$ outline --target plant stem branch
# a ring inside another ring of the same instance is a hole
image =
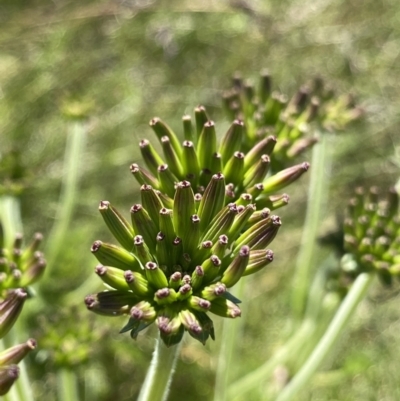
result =
[[[314,264],[315,246],[323,207],[326,202],[328,194],[329,173],[331,162],[331,156],[328,147],[331,137],[326,133],[321,133],[319,145],[313,146],[311,168],[311,174],[308,193],[307,209],[304,227],[303,227],[301,243],[296,263],[293,283],[292,306],[295,322],[299,323],[304,315],[312,270]]]
[[[178,357],[181,343],[177,345],[167,348],[159,337],[157,340],[151,363],[137,401],[166,401],[169,393],[170,386]]]
[[[74,371],[65,368],[61,369],[57,372],[57,385],[58,401],[78,401],[79,399],[77,377]]]
[[[325,333],[308,359],[296,375],[283,390],[275,401],[288,401],[298,396],[299,392],[309,381],[312,376],[317,370],[324,359],[332,349],[344,329],[348,323],[351,317],[354,313],[358,305],[364,297],[374,278],[373,274],[369,273],[362,273],[357,278],[346,297],[342,303]]]

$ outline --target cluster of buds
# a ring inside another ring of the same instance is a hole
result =
[[[258,89],[248,82],[243,80],[238,74],[232,78],[232,87],[223,94],[225,108],[230,118],[238,118],[244,121],[246,126],[246,142],[252,146],[269,135],[274,135],[280,140],[274,151],[273,169],[278,169],[287,166],[288,162],[314,145],[317,141],[316,131],[322,127],[328,130],[336,130],[344,128],[348,123],[359,118],[362,114],[361,108],[355,106],[352,97],[348,95],[335,98],[333,89],[325,87],[321,79],[316,79],[311,82],[300,87],[296,93],[290,98],[280,92],[272,91],[271,77],[267,71],[262,71]]]
[[[42,239],[41,234],[35,234],[33,241],[27,248],[22,249],[22,236],[18,233],[14,240],[13,246],[11,250],[5,248],[2,225],[0,223],[0,338],[2,338],[7,334],[14,324],[19,316],[25,301],[28,295],[26,287],[38,280],[43,273],[46,263],[41,252],[37,251]],[[36,347],[36,342],[31,339],[25,343],[17,345],[0,353],[0,395],[6,394],[19,375],[19,370],[16,364],[21,361],[28,352]]]
[[[361,187],[356,189],[355,196],[349,201],[348,214],[344,223],[344,248],[346,252],[341,261],[341,268],[347,277],[353,278],[362,272],[375,272],[384,284],[391,284],[392,278],[400,276],[400,229],[399,196],[394,188],[390,189],[384,199],[379,200],[379,191],[375,186],[366,191]]]
[[[180,342],[185,331],[204,344],[210,336],[214,340],[213,323],[207,312],[232,319],[240,316],[239,300],[228,291],[243,277],[257,272],[272,262],[274,253],[266,248],[274,238],[281,224],[280,218],[270,212],[288,203],[288,195],[275,194],[300,177],[310,167],[307,162],[286,169],[273,175],[269,173],[272,152],[277,142],[275,137],[269,136],[253,146],[246,146],[245,126],[241,120],[234,121],[218,145],[214,121],[210,121],[203,105],[195,108],[195,127],[190,116],[183,116],[184,141],[182,145],[173,130],[158,118],[151,119],[150,125],[160,141],[163,151],[162,157],[147,140],[140,141],[140,149],[148,170],[136,164],[130,165],[131,172],[141,186],[141,203],[131,207],[131,224],[107,201],[101,201],[99,209],[108,227],[122,247],[96,241],[90,249],[100,263],[94,270],[110,290],[87,296],[85,302],[89,310],[109,316],[129,315],[129,322],[120,332],[130,331],[133,338],[142,330],[155,322],[166,345],[170,346]],[[241,151],[245,148],[249,149],[247,155]]]

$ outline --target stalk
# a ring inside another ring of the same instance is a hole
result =
[[[374,278],[373,274],[369,273],[362,273],[357,278],[341,305],[325,333],[312,353],[303,366],[277,398],[276,401],[289,401],[298,395],[302,388],[307,384],[322,362],[335,345],[358,305],[364,297]]]
[[[300,322],[304,315],[307,301],[307,297],[312,271],[314,264],[315,247],[322,211],[328,196],[329,173],[331,164],[331,154],[328,149],[328,145],[333,146],[329,141],[330,137],[327,133],[323,133],[320,137],[321,138],[319,144],[313,147],[311,167],[311,174],[308,192],[308,198],[305,222],[302,233],[301,243],[296,263],[293,283],[292,306],[295,322]]]
[[[64,161],[64,175],[60,197],[59,206],[56,219],[48,239],[45,253],[49,266],[52,266],[57,257],[64,238],[67,233],[68,227],[70,223],[77,196],[77,188],[85,144],[86,138],[86,127],[84,122],[79,121],[72,123],[67,139]]]
[[[171,383],[179,353],[181,344],[176,345],[169,348],[166,347],[160,338],[156,340],[156,344],[151,363],[141,390],[137,401],[166,401],[169,393]]]
[[[79,400],[78,384],[77,379],[75,372],[71,370],[66,368],[61,368],[57,373],[57,387],[58,401],[75,401]]]

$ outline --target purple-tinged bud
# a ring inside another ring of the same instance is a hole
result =
[[[17,364],[31,351],[35,349],[37,344],[34,339],[29,339],[27,342],[20,344],[14,346],[5,350],[0,353],[0,366],[15,364]]]
[[[219,283],[212,284],[206,287],[201,291],[200,296],[210,301],[212,301],[218,297],[222,296],[226,291],[226,287],[225,284],[218,282]]]
[[[234,253],[238,252],[243,245],[248,245],[251,250],[262,249],[269,245],[275,237],[282,223],[279,217],[274,215],[260,221],[252,226],[239,237],[235,243]]]
[[[174,289],[165,287],[160,289],[156,291],[154,296],[154,300],[157,304],[162,305],[170,304],[176,301],[177,299],[177,294]]]
[[[168,287],[168,281],[163,271],[159,268],[157,264],[153,262],[148,262],[145,266],[146,277],[150,284],[159,289],[163,288]]]
[[[43,240],[43,235],[40,233],[35,233],[33,237],[33,241],[31,243],[23,252],[21,256],[21,265],[23,265],[28,262],[32,259],[35,252],[38,251],[40,245]]]
[[[151,173],[142,167],[135,163],[134,163],[130,165],[130,170],[132,174],[140,186],[141,185],[148,184],[155,188],[159,188],[159,182],[157,178]]]
[[[136,204],[130,208],[132,223],[135,233],[142,236],[146,244],[149,248],[152,253],[155,249],[156,241],[156,236],[158,231],[157,227],[152,219],[142,205]]]
[[[251,194],[247,193],[242,193],[235,203],[239,206],[245,206],[252,203],[253,199],[253,197]]]
[[[108,291],[104,291],[96,294],[88,295],[84,301],[86,305],[87,309],[98,314],[108,316],[119,316],[128,313],[131,307],[138,301],[137,297],[132,293],[127,291],[113,290]]]
[[[186,299],[190,297],[192,294],[193,290],[191,285],[187,283],[184,283],[179,289],[179,290],[177,294],[177,300],[181,301]]]
[[[266,195],[276,192],[284,188],[299,178],[300,178],[302,174],[309,170],[310,164],[304,161],[303,163],[296,165],[281,171],[274,175],[265,179],[263,183],[264,187],[263,194]]]
[[[169,197],[173,197],[175,192],[175,186],[178,181],[179,181],[175,175],[171,172],[168,165],[167,164],[163,164],[158,167],[157,171],[158,177],[160,184],[160,188],[162,192],[166,193]]]
[[[224,257],[228,247],[229,240],[227,235],[223,234],[219,236],[218,241],[214,244],[212,249],[211,250],[212,253],[221,259]]]
[[[131,270],[140,272],[141,270],[140,264],[134,256],[126,250],[111,244],[104,243],[101,241],[95,241],[91,247],[91,251],[101,264],[107,266],[111,266],[116,267],[123,270]]]
[[[183,128],[185,141],[192,141],[193,139],[193,128],[190,115],[184,115],[182,118]]]
[[[210,282],[216,278],[220,272],[220,268],[222,263],[220,259],[217,255],[212,255],[211,257],[207,259],[202,263],[202,267],[204,271],[204,281],[206,282]]]
[[[163,136],[161,139],[161,143],[163,150],[165,159],[171,171],[175,176],[180,178],[185,176],[184,175],[184,171],[180,159],[180,155],[179,158],[173,147],[170,140],[167,136]],[[180,148],[180,153],[182,153],[181,149]]]
[[[242,316],[241,315],[241,311],[239,307],[231,301],[227,299],[220,297],[211,301],[211,305],[210,312],[222,317],[234,318]]]
[[[145,301],[141,301],[133,306],[130,311],[130,316],[131,318],[136,320],[140,320],[144,322],[152,322],[156,319],[157,313],[156,315],[156,311],[154,308],[149,302]]]
[[[249,261],[245,270],[242,276],[243,277],[253,274],[259,271],[271,263],[273,260],[274,255],[272,250],[266,249],[268,250],[260,250],[250,251]]]
[[[253,199],[256,199],[262,192],[264,188],[263,184],[261,183],[256,183],[251,187],[246,189],[249,194],[253,196]]]
[[[240,150],[243,138],[244,128],[244,124],[242,120],[235,119],[232,124],[222,139],[219,150],[221,154],[224,166],[232,156],[234,152]],[[232,181],[227,180],[228,183]]]
[[[149,283],[144,277],[142,274],[128,270],[124,272],[124,278],[129,288],[133,293],[136,296],[141,297],[150,295],[152,291],[149,285]]]
[[[46,260],[42,258],[39,259],[33,262],[33,263],[25,267],[25,270],[22,275],[20,279],[19,284],[21,287],[26,287],[33,284],[39,280],[43,275],[47,264]]]
[[[183,247],[184,251],[192,255],[194,254],[199,244],[200,238],[200,219],[197,214],[193,214],[190,218],[190,222],[189,223],[190,227],[189,231],[185,237],[184,236]]]
[[[18,288],[18,289],[9,290],[6,295],[4,299],[0,304],[0,338],[4,337],[12,327],[17,319],[22,309],[24,303],[27,297],[27,293],[22,289]]]
[[[201,298],[197,296],[191,296],[188,301],[188,305],[193,309],[197,311],[203,312],[207,312],[211,307],[211,302],[205,299]]]
[[[290,198],[288,194],[279,194],[281,195],[262,196],[258,198],[257,199],[257,206],[270,209],[272,211],[287,205],[289,202]]]
[[[6,394],[7,394],[11,387],[18,378],[19,376],[19,368],[17,365],[13,364],[12,365],[8,365],[6,366],[0,367],[0,395],[2,396]]]
[[[292,145],[287,151],[286,154],[287,158],[292,159],[300,155],[310,148],[319,141],[317,137],[309,137],[307,138],[302,138],[295,141]]]
[[[239,281],[243,274],[248,264],[249,260],[250,252],[250,247],[246,246],[242,246],[238,253],[224,272],[220,281],[224,284],[229,288],[235,285]]]
[[[202,329],[200,323],[197,318],[191,311],[185,309],[181,311],[180,310],[179,315],[180,319],[185,329],[192,333],[196,335],[201,333]]]
[[[101,201],[99,205],[99,210],[107,226],[113,235],[117,240],[126,250],[130,251],[132,248],[132,242],[134,234],[134,231],[132,227],[118,211],[107,201]]]
[[[154,261],[154,259],[147,246],[142,235],[136,235],[134,238],[133,243],[133,247],[132,251],[143,266],[148,262],[150,261]]]
[[[277,141],[276,137],[271,135],[258,142],[246,155],[244,159],[244,166],[245,170],[247,170],[258,163],[262,155],[266,155],[270,156],[275,146]]]
[[[176,135],[169,126],[160,119],[156,117],[151,120],[149,124],[157,136],[160,141],[162,141],[162,139],[165,135],[168,138],[174,151],[179,158],[181,155],[181,148],[180,143]]]
[[[165,163],[147,139],[144,139],[140,141],[139,146],[142,157],[144,160],[151,173],[156,176],[157,174],[157,167]]]
[[[204,271],[202,267],[203,266],[197,265],[199,266],[196,266],[192,274],[191,279],[191,285],[194,291],[200,288],[203,280],[204,275]]]

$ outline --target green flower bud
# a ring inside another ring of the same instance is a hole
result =
[[[259,95],[260,93],[260,99],[262,103],[265,103],[271,94],[271,88],[272,86],[271,81],[271,77],[268,71],[267,70],[263,70],[260,75],[261,75],[260,86]]]
[[[198,214],[201,220],[200,223],[200,230],[203,231],[208,225],[214,217],[221,209],[224,203],[225,191],[225,183],[223,173],[213,175],[211,180],[206,189],[200,202],[197,214]]]
[[[180,160],[179,157],[175,151],[171,143],[169,138],[167,136],[163,136],[161,139],[161,144],[162,146],[165,159],[171,171],[175,176],[179,177],[183,177],[184,175],[184,171]],[[180,155],[182,154],[181,147],[180,149]]]
[[[29,246],[23,252],[21,256],[21,265],[31,260],[36,252],[38,251],[40,245],[43,240],[43,235],[40,233],[35,233],[33,239],[33,240]]]
[[[192,295],[193,291],[192,286],[189,284],[185,283],[180,287],[178,292],[177,293],[177,300],[182,301],[188,298]]]
[[[221,259],[224,257],[228,249],[229,239],[228,241],[228,236],[224,234],[223,234],[219,236],[218,240],[213,246],[211,250],[212,253]]]
[[[243,183],[244,187],[249,187],[255,184],[260,182],[266,175],[269,169],[270,165],[270,157],[267,155],[262,155],[257,163],[249,168],[244,175]],[[264,192],[265,190],[265,183],[264,185]]]
[[[242,316],[241,315],[241,310],[236,304],[229,300],[221,297],[219,297],[211,301],[211,305],[210,312],[222,317],[234,318]]]
[[[182,324],[189,333],[197,334],[201,333],[202,329],[200,323],[197,318],[190,310],[185,309],[179,312],[179,317],[181,321]]]
[[[123,272],[124,278],[127,284],[135,297],[146,297],[152,294],[152,290],[150,287],[149,283],[142,274],[128,270]]]
[[[258,250],[250,251],[249,260],[247,265],[243,273],[242,277],[244,277],[255,273],[259,271],[268,265],[273,261],[273,255],[274,257],[273,251],[268,249],[266,250]]]
[[[309,163],[305,162],[300,164],[299,164],[286,169],[276,174],[265,179],[263,183],[264,187],[263,194],[266,195],[280,190],[284,188],[296,180],[304,173],[309,169]]]
[[[288,205],[290,199],[289,195],[285,194],[284,194],[279,195],[263,196],[257,198],[257,203],[259,207],[267,208],[270,210],[275,210],[281,207]]]
[[[198,265],[194,270],[191,277],[191,285],[193,289],[193,290],[197,290],[201,287],[203,280],[204,274],[204,270],[202,266]]]
[[[197,154],[192,141],[187,140],[183,142],[182,163],[185,178],[190,181],[193,186],[197,185],[200,175],[200,168],[198,159]]]
[[[177,294],[174,289],[166,287],[160,289],[156,291],[154,296],[154,300],[157,304],[162,305],[170,304],[176,301],[177,299]]]
[[[186,237],[185,236],[184,248],[185,252],[189,252],[190,254],[194,254],[197,247],[199,243],[200,237],[200,218],[195,214],[190,217],[190,226],[189,231]]]
[[[162,164],[157,168],[158,177],[160,184],[161,191],[165,193],[170,197],[174,196],[175,189],[175,185],[178,181],[178,180],[175,175],[174,176],[170,170],[169,171],[169,166],[166,164]],[[163,204],[166,206],[168,205]]]
[[[133,306],[130,311],[130,316],[132,319],[139,320],[145,322],[153,322],[156,318],[157,314],[155,309],[149,302],[145,301],[141,301]]]
[[[178,157],[182,156],[181,155],[181,150],[180,143],[177,137],[170,127],[158,118],[156,117],[151,120],[149,124],[157,136],[160,141],[162,141],[162,139],[165,135],[168,138],[171,144],[173,149]]]
[[[109,291],[104,291],[96,294],[90,295],[85,298],[85,302],[87,309],[98,314],[108,316],[119,316],[128,313],[130,309],[138,300],[136,296],[133,293],[124,291],[116,290],[111,290]]]
[[[142,265],[143,266],[148,262],[155,261],[152,259],[154,259],[147,246],[142,236],[140,235],[135,235],[133,243],[134,247],[133,251],[135,255]]]
[[[245,206],[245,207],[241,212],[236,215],[234,220],[227,234],[229,238],[234,238],[238,237],[240,233],[246,225],[249,220],[256,210],[256,208],[255,204],[250,204]]]
[[[101,241],[95,241],[91,247],[91,251],[100,263],[106,266],[116,267],[123,270],[131,270],[140,272],[141,268],[139,263],[134,255],[123,249],[114,245],[108,244]]]
[[[95,273],[101,278],[104,283],[115,289],[120,290],[129,290],[129,287],[125,279],[124,275],[124,271],[117,268],[102,266],[104,265],[98,265],[95,269]]]
[[[236,186],[241,184],[244,168],[244,153],[236,151],[226,164],[223,170],[223,174],[225,175],[225,179],[227,183],[232,183]]]
[[[132,174],[140,185],[148,184],[155,188],[158,188],[160,184],[159,183],[158,179],[152,174],[148,171],[134,163],[130,165],[130,170]]]
[[[229,288],[235,285],[239,281],[243,274],[248,264],[249,260],[250,252],[250,247],[246,246],[242,246],[237,256],[233,260],[225,271],[222,276],[221,281],[224,284]]]
[[[225,284],[218,282],[219,283],[212,284],[206,287],[201,291],[200,296],[205,299],[212,301],[226,293],[226,288]]]
[[[219,149],[219,151],[221,154],[223,163],[226,164],[235,152],[240,150],[243,138],[244,128],[244,123],[240,120],[234,120],[232,124],[222,139]],[[227,180],[228,183],[232,181]]]
[[[133,242],[134,231],[132,227],[118,211],[107,201],[101,201],[99,206],[99,210],[107,226],[113,235],[117,240],[126,250],[130,251],[132,250]]]
[[[184,115],[182,118],[184,135],[185,141],[192,141],[193,139],[193,129],[190,115]]]
[[[217,148],[217,142],[216,138],[215,125],[213,121],[207,121],[204,125],[203,129],[200,135],[197,146],[197,150],[200,168],[205,169],[212,171],[212,167],[210,163],[211,160],[210,155],[216,154]]]
[[[160,210],[164,207],[162,202],[160,198],[154,189],[149,185],[145,185],[147,184],[141,186],[140,190],[141,194],[141,201],[144,208],[147,212],[149,216],[153,221],[156,227],[160,226],[159,225],[159,214]]]
[[[205,124],[209,121],[209,119],[207,115],[205,107],[200,105],[201,106],[196,107],[194,111],[195,113],[196,131],[197,137],[198,141],[201,134]]]
[[[7,394],[11,387],[18,378],[19,376],[19,367],[13,364],[14,365],[11,365],[0,367],[0,395],[2,396],[6,394]]]
[[[157,264],[153,262],[148,262],[145,266],[146,277],[150,284],[156,288],[160,289],[163,288],[168,287],[168,281],[163,271],[159,268]]]
[[[238,209],[236,204],[231,203],[224,207],[215,217],[212,221],[209,226],[209,230],[204,234],[203,238],[211,240],[213,242],[221,235],[229,231],[234,221],[234,220],[238,213]]]
[[[34,339],[30,339],[26,342],[21,344],[16,345],[1,352],[0,353],[0,366],[18,364],[28,353],[36,348],[36,342]]]
[[[146,210],[140,204],[136,204],[130,208],[132,223],[135,233],[142,236],[146,244],[152,252],[155,250],[157,230],[157,227],[151,218]]]
[[[165,163],[147,139],[144,139],[140,141],[139,146],[143,159],[145,162],[151,173],[155,176],[157,176],[157,170],[158,166],[162,165]]]
[[[205,299],[201,298],[197,296],[191,296],[188,301],[188,305],[193,309],[201,312],[205,312],[211,309],[211,302]]]
[[[17,289],[7,291],[6,295],[2,302],[0,302],[0,338],[3,338],[7,334],[14,324],[18,317],[21,311],[27,296],[27,292],[19,288]]]
[[[271,135],[265,138],[260,141],[245,155],[244,162],[244,168],[247,170],[259,162],[260,158],[264,155],[270,156],[272,153],[277,142],[277,138]]]
[[[39,259],[30,264],[25,267],[25,271],[23,273],[19,282],[20,287],[26,287],[35,283],[36,282],[43,276],[47,263],[43,258],[39,258]]]
[[[173,218],[175,231],[179,237],[184,238],[190,233],[191,229],[191,216],[195,214],[195,207],[194,194],[189,181],[182,181],[177,184],[174,200]]]

